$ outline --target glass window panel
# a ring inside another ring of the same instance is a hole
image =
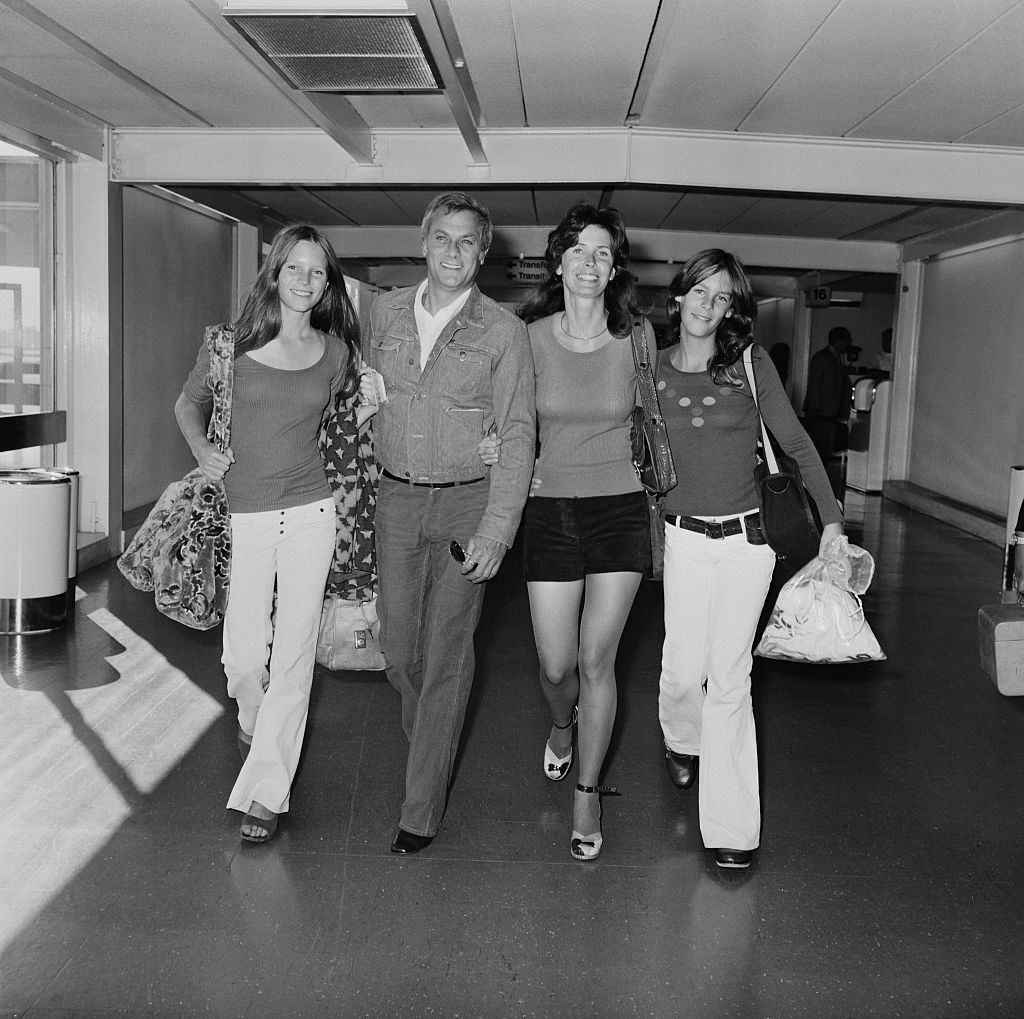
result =
[[[53,163],[33,153],[0,140],[0,416],[44,413],[54,411],[53,258],[52,227],[53,207]],[[0,468],[50,465],[53,461],[53,447],[46,447],[0,452]]]

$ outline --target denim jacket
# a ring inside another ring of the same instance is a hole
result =
[[[532,476],[536,439],[534,370],[530,343],[524,323],[474,287],[463,307],[443,329],[422,372],[420,368],[420,346],[413,305],[418,287],[414,286],[379,295],[372,304],[369,336],[364,345],[364,359],[383,376],[388,397],[375,418],[374,433],[377,459],[388,473],[417,482],[465,481],[490,474],[488,504],[476,534],[512,546]],[[493,423],[502,441],[499,463],[488,470],[479,458],[478,443]]]

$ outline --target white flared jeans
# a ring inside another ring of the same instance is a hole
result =
[[[751,698],[752,640],[769,587],[776,558],[769,546],[749,544],[744,533],[716,540],[666,523],[664,582],[665,631],[658,712],[667,748],[678,753],[700,755],[698,790],[701,835],[706,848],[756,849],[759,844],[760,814],[756,738]]]
[[[332,498],[280,511],[231,514],[232,540],[230,588],[223,626],[223,661],[229,695],[237,701],[239,727],[253,738],[251,748],[231,792],[227,808],[246,812],[254,800],[278,814],[288,810],[290,792],[304,737],[324,593],[335,544],[335,512]]]

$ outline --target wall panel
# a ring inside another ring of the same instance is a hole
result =
[[[124,331],[124,512],[152,503],[167,484],[196,465],[176,425],[172,408],[202,342],[204,325],[227,320],[232,316],[233,224],[213,218],[147,192],[128,187],[124,195],[123,230],[124,283],[123,287]]]
[[[941,258],[925,265],[921,325],[908,480],[975,507],[1004,515],[1007,498],[1007,468],[1024,460],[1024,287],[1024,241],[1018,240]]]

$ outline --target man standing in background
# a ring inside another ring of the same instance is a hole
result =
[[[893,328],[887,328],[881,332],[881,349],[875,360],[875,366],[877,370],[891,374],[893,365]]]
[[[834,449],[838,423],[847,419],[851,402],[851,381],[843,366],[843,356],[852,344],[850,330],[839,325],[829,331],[827,345],[811,357],[807,388],[803,407],[805,428],[811,438],[822,461],[825,465]]]

